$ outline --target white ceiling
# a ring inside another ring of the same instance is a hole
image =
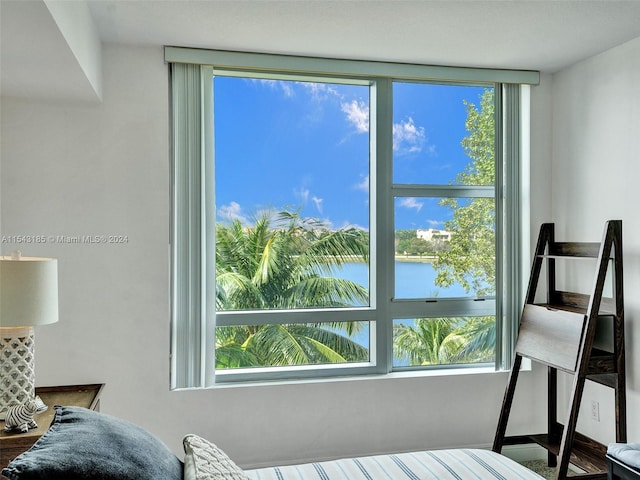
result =
[[[154,46],[166,45],[330,57],[465,66],[537,70],[550,73],[640,36],[640,0],[464,0],[75,0],[86,2],[94,24],[102,42]],[[0,0],[2,63],[1,93],[5,95],[65,97],[82,97],[84,88],[75,77],[82,74],[78,66],[73,67],[73,57],[46,5],[64,0]]]

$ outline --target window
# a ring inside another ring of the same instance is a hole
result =
[[[369,273],[370,242],[369,227],[370,212],[369,185],[370,151],[369,84],[361,82],[302,81],[283,75],[278,79],[267,79],[234,72],[233,76],[213,74],[214,111],[216,224],[216,300],[215,363],[218,374],[253,369],[371,363],[370,321],[334,321],[334,311],[346,310],[357,320],[356,307],[370,308]],[[274,315],[266,316],[264,311],[277,311]]]
[[[407,318],[394,318],[392,330],[393,364],[394,369],[419,366],[428,367],[462,364],[482,364],[495,361],[496,233],[496,165],[494,85],[469,85],[393,82],[393,178],[395,249],[394,276],[395,284],[392,308],[412,300],[421,301],[420,310]],[[470,315],[470,306],[481,306]]]
[[[519,169],[521,144],[520,85],[538,79],[532,72],[499,72],[270,56],[167,48],[166,57],[172,64],[173,166],[172,311],[174,388],[244,380],[386,373],[407,369],[483,365],[508,366],[519,295],[521,189],[523,185]]]

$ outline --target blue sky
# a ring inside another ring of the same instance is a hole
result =
[[[216,176],[216,202],[218,221],[236,217],[250,224],[252,216],[266,209],[301,209],[302,215],[321,219],[334,228],[352,225],[369,229],[369,90],[367,86],[301,82],[260,80],[217,76],[214,81],[214,105]],[[484,88],[401,83],[394,84],[394,183],[449,184],[468,162],[460,143],[466,132],[464,125],[466,114],[464,99],[477,104]],[[437,207],[437,199],[417,198],[396,199],[396,229],[441,228],[449,215],[448,210]]]

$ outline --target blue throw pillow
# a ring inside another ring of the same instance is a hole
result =
[[[35,443],[31,449],[14,459],[1,473],[11,480],[121,480],[125,479],[138,480],[181,480],[183,476],[183,464],[162,441],[142,428],[124,420],[108,415],[79,407],[65,407],[55,406],[56,413],[50,429]]]

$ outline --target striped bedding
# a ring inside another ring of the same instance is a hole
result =
[[[251,480],[424,480],[428,479],[455,480],[544,480],[542,477],[510,459],[499,454],[487,450],[469,449],[450,449],[350,458],[297,465],[271,467],[245,471]]]

